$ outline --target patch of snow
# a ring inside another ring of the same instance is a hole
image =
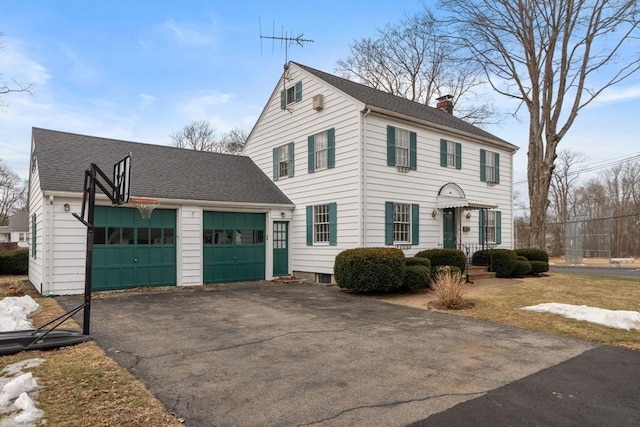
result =
[[[0,332],[4,332],[20,330],[33,329],[32,323],[27,319],[41,307],[29,296],[23,296],[21,297],[6,297],[0,300]]]
[[[582,321],[586,321],[603,325],[614,328],[629,330],[633,329],[640,330],[640,312],[635,311],[615,310],[611,310],[583,305],[579,306],[575,305],[556,303],[544,303],[533,306],[524,307],[521,309],[538,312],[547,312]]]
[[[0,373],[0,414],[4,415],[0,422],[0,427],[30,427],[35,426],[39,419],[43,417],[43,411],[37,408],[32,398],[33,394],[38,391],[38,385],[36,380],[30,372],[24,373],[22,369],[30,369],[46,361],[38,357],[17,362],[6,366]],[[29,316],[36,312],[40,307],[29,295],[22,297],[6,297],[0,300],[0,331],[5,332],[29,329],[33,329],[32,323],[28,320]]]

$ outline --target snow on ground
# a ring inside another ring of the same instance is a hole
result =
[[[41,307],[29,296],[23,296],[21,297],[6,297],[0,300],[0,332],[4,332],[29,329],[33,329],[32,323],[28,320],[29,316],[36,312]]]
[[[2,386],[0,393],[0,427],[19,427],[35,426],[37,421],[44,415],[43,411],[37,408],[31,397],[38,389],[37,381],[33,377],[31,372],[24,373],[21,369],[31,368],[37,366],[45,361],[45,359],[34,358],[21,361],[7,366],[0,374],[0,386]]]
[[[37,392],[38,388],[37,382],[30,372],[23,373],[23,369],[28,369],[37,366],[45,361],[45,359],[33,358],[14,363],[5,367],[0,373],[0,427],[26,427],[35,426],[37,421],[44,415],[42,410],[37,409],[32,399],[33,394]],[[27,318],[41,307],[29,296],[22,297],[6,297],[0,300],[0,332],[6,332],[34,328]]]
[[[640,312],[635,311],[613,310],[604,309],[583,305],[579,306],[567,304],[555,303],[543,303],[533,306],[524,307],[521,309],[538,312],[547,312],[565,317],[599,324],[614,328],[629,330],[633,329],[640,330]]]

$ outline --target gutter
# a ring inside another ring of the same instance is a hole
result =
[[[367,173],[366,140],[366,120],[371,111],[371,110],[367,108],[362,116],[361,126],[361,157],[362,177],[361,190],[362,194],[361,199],[361,212],[362,224],[361,247],[367,247],[367,190]]]

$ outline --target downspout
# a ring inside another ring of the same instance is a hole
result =
[[[366,193],[367,183],[367,171],[366,148],[366,118],[372,112],[368,107],[362,116],[361,127],[361,156],[362,180],[361,187],[361,210],[362,226],[360,244],[361,247],[367,247],[367,213],[366,204],[367,197]]]

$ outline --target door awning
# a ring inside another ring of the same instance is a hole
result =
[[[467,210],[494,209],[498,207],[497,205],[478,202],[470,201],[465,198],[452,197],[442,196],[437,196],[437,208],[441,209],[450,208],[463,208]]]

